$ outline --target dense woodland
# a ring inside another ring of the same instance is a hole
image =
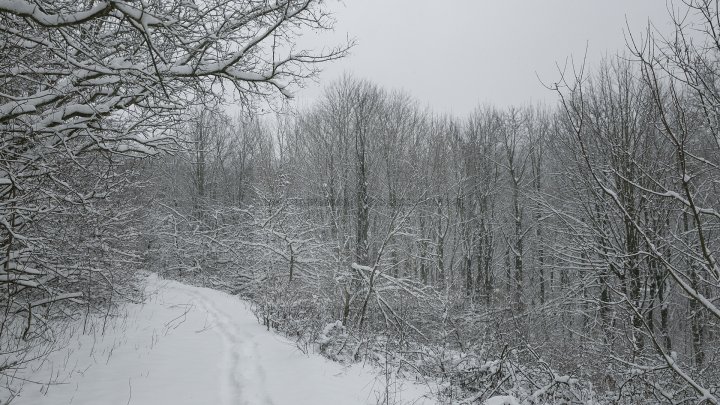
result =
[[[56,325],[94,313],[112,314],[114,306],[138,297],[134,288],[137,270],[148,269],[166,277],[226,290],[252,302],[259,322],[296,340],[299,347],[343,362],[371,360],[400,375],[441,380],[441,403],[479,403],[494,395],[509,394],[529,403],[719,403],[720,393],[720,192],[720,12],[715,1],[687,0],[672,36],[649,31],[628,37],[628,49],[593,69],[576,60],[558,71],[559,80],[546,86],[557,94],[556,105],[506,107],[480,106],[468,116],[439,115],[420,105],[410,94],[386,89],[350,74],[328,85],[321,100],[303,112],[271,116],[255,114],[256,103],[282,97],[291,84],[310,75],[316,63],[344,56],[345,46],[326,54],[292,53],[284,60],[266,50],[290,48],[299,24],[329,28],[328,16],[313,2],[214,1],[224,11],[203,14],[185,2],[161,2],[146,10],[121,2],[100,2],[77,11],[68,2],[41,12],[0,2],[2,90],[0,94],[0,281],[3,285],[0,373],[6,375],[52,341]],[[230,110],[221,91],[234,86],[240,98]],[[229,43],[248,47],[230,52]]]

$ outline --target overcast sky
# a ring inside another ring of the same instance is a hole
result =
[[[602,58],[625,50],[626,19],[634,35],[643,31],[650,20],[661,29],[667,30],[669,18],[665,0],[350,0],[329,0],[327,4],[334,11],[337,22],[335,32],[330,36],[303,39],[318,42],[319,46],[351,36],[358,41],[349,58],[326,65],[318,83],[310,83],[296,94],[298,106],[308,105],[322,94],[322,88],[347,72],[372,81],[388,89],[404,89],[425,105],[438,112],[465,114],[479,104],[488,103],[500,106],[519,105],[540,101],[551,102],[555,100],[553,93],[542,86],[537,76],[549,83],[558,79],[556,63],[563,64],[570,55],[580,62],[588,47],[588,63],[596,67]]]

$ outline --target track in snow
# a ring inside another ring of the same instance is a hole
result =
[[[196,301],[208,314],[215,325],[215,330],[222,336],[224,344],[224,373],[226,385],[223,396],[228,404],[236,404],[238,399],[248,405],[274,405],[265,387],[265,372],[261,362],[257,357],[258,347],[251,334],[233,322],[232,316],[219,309],[214,301],[224,297],[211,297],[208,291],[192,291]]]
[[[226,405],[271,405],[376,404],[385,392],[384,378],[368,367],[353,366],[346,367],[315,355],[305,355],[291,342],[261,327],[244,302],[222,292],[159,279],[154,274],[147,278],[147,291],[153,294],[144,305],[127,305],[127,317],[115,319],[104,337],[98,333],[73,337],[64,349],[54,354],[45,362],[23,372],[19,377],[41,382],[53,382],[49,385],[26,384],[12,404],[141,405],[221,404]],[[424,386],[407,383],[393,386],[395,401],[390,403],[427,404],[434,402],[422,397],[430,391]]]

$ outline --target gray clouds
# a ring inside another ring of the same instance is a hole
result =
[[[319,46],[340,42],[348,36],[357,38],[357,45],[348,58],[325,66],[317,84],[311,83],[297,94],[299,107],[306,106],[321,94],[323,87],[346,72],[368,79],[390,89],[405,89],[421,102],[439,112],[467,113],[480,103],[490,103],[501,106],[554,100],[554,94],[542,86],[537,76],[549,83],[558,79],[556,63],[563,64],[571,56],[581,62],[587,46],[588,64],[595,67],[605,55],[612,55],[625,50],[626,21],[634,35],[645,30],[650,19],[661,30],[667,28],[669,19],[666,2],[658,0],[541,0],[512,1],[466,0],[429,1],[425,0],[349,0],[345,3],[329,2],[337,20],[336,32],[331,35],[303,38]]]

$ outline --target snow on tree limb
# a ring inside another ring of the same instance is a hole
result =
[[[7,291],[0,303],[28,313],[26,335],[40,319],[31,307],[43,305],[72,308],[82,289],[87,304],[108,305],[119,286],[130,281],[115,279],[115,272],[125,272],[143,259],[129,248],[138,244],[129,224],[140,214],[129,206],[137,202],[122,193],[133,185],[136,174],[132,159],[176,152],[185,146],[179,135],[189,110],[199,104],[217,104],[234,95],[217,93],[218,84],[233,90],[243,109],[251,112],[258,103],[273,103],[291,96],[292,89],[318,71],[314,64],[345,56],[349,43],[323,53],[295,49],[296,39],[302,29],[330,29],[333,23],[321,0],[285,0],[270,2],[257,0],[151,1],[0,0],[0,86],[0,282]]]
[[[27,17],[41,25],[48,27],[57,27],[84,23],[92,19],[108,13],[112,7],[112,2],[100,2],[96,5],[88,10],[69,14],[49,14],[44,12],[37,4],[22,0],[0,0],[0,12],[10,13],[22,17]]]

